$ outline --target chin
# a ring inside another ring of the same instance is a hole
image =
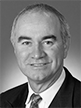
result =
[[[29,75],[25,74],[27,78],[33,81],[41,81],[47,76],[41,73],[42,74],[39,74],[34,73]]]

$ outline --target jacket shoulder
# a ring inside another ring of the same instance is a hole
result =
[[[67,76],[65,85],[67,86],[65,86],[67,89],[68,96],[69,94],[72,99],[72,102],[73,106],[77,107],[80,106],[81,106],[81,100],[80,102],[81,92],[81,81],[80,81],[71,75],[71,74],[65,67],[66,76]]]
[[[1,104],[5,102],[5,100],[11,100],[11,97],[14,98],[23,90],[26,90],[27,86],[27,83],[25,83],[23,84],[18,86],[10,89],[6,91],[1,93],[0,96],[0,102],[1,100],[0,104]],[[0,105],[0,106],[1,106],[2,105]]]
[[[74,106],[77,107],[79,105],[81,108],[81,100],[80,102],[81,94],[81,82],[75,78],[73,78],[74,80],[74,88],[73,92],[74,102]]]

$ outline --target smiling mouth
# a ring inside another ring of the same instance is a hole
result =
[[[51,64],[49,63],[34,63],[29,65],[32,65],[30,66],[37,67],[42,67],[48,64]]]

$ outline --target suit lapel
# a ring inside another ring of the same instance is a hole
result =
[[[66,73],[66,77],[61,87],[54,98],[50,106],[49,107],[49,108],[53,108],[56,107],[54,108],[62,107],[60,108],[65,107],[63,108],[71,107],[72,106],[72,102],[73,90],[74,85],[72,76],[71,75],[66,68],[64,68]]]

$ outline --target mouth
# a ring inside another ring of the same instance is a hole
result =
[[[46,63],[35,63],[33,64],[29,64],[32,66],[36,67],[40,67],[46,65]]]
[[[46,63],[34,63],[30,64],[30,66],[37,67],[42,67],[48,64],[50,64],[50,62]]]

